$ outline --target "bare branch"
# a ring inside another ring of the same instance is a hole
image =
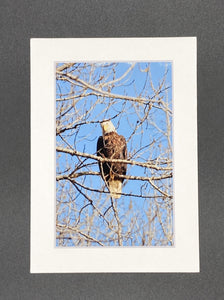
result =
[[[129,180],[139,180],[143,181],[156,180],[160,180],[170,178],[172,178],[172,173],[168,173],[170,174],[167,174],[159,176],[146,177],[127,175],[119,175],[120,178],[123,178]],[[95,175],[99,176],[101,175],[100,172],[87,171],[83,171],[85,172],[73,173],[69,175],[63,174],[65,175],[60,175],[56,176],[56,179],[57,181],[65,179],[70,179],[77,178],[81,176],[91,175]]]
[[[75,150],[67,149],[69,148],[56,147],[56,151],[58,152],[62,152],[67,153],[73,156],[75,155],[78,156],[90,158],[101,162],[121,163],[122,163],[140,166],[143,167],[145,167],[157,170],[165,170],[170,171],[173,169],[170,167],[161,167],[154,164],[127,160],[117,159],[112,159],[102,158],[102,157],[91,154],[83,153]]]
[[[64,225],[60,224],[57,224],[57,228],[60,230],[62,229],[64,233],[65,230],[74,232],[79,234],[83,236],[90,241],[96,242],[97,243],[102,246],[104,246],[101,242],[94,238],[90,236],[78,229],[79,228]]]
[[[151,99],[139,98],[135,97],[127,96],[116,94],[110,93],[94,86],[82,80],[76,76],[71,75],[73,74],[68,73],[64,74],[63,72],[58,72],[57,70],[57,74],[64,76],[76,81],[76,82],[80,83],[84,86],[102,95],[109,97],[109,98],[120,99],[124,100],[137,102],[142,104],[149,105],[149,104],[154,101]]]
[[[57,67],[57,72],[61,72],[70,67],[74,65],[74,63],[65,63],[67,64],[63,64],[62,66]]]

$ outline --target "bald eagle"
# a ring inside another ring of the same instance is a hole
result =
[[[98,138],[97,147],[97,155],[103,158],[116,159],[127,159],[127,147],[125,138],[117,133],[115,128],[111,121],[102,121],[101,124],[103,135]],[[122,184],[125,179],[118,176],[120,175],[126,175],[127,168],[127,164],[122,163],[99,162],[100,173],[108,188],[112,197],[115,198],[120,198],[122,190]]]

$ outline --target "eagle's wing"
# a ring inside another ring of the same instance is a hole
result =
[[[98,162],[101,175],[104,181],[108,181],[109,180],[110,168],[110,163],[105,162],[103,163],[99,161],[100,162]],[[105,148],[104,141],[102,136],[101,135],[98,139],[97,144],[97,156],[101,156],[103,158],[107,157],[105,150]]]
[[[98,156],[102,156],[103,152],[104,143],[103,142],[103,138],[101,135],[98,139],[97,144],[97,154]]]

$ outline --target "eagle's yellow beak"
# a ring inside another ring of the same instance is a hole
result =
[[[102,126],[103,132],[107,132],[107,131],[109,128],[108,123],[104,122],[106,123],[102,123]]]

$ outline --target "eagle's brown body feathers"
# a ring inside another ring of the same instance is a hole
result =
[[[97,143],[97,155],[102,157],[112,159],[127,159],[127,151],[126,140],[122,135],[118,135],[114,130],[110,132],[104,132],[103,136],[100,136]],[[111,194],[115,198],[120,198],[119,192],[121,194],[122,184],[125,179],[118,176],[120,175],[126,175],[127,165],[128,164],[122,163],[99,162],[100,171],[102,177],[106,183]]]

